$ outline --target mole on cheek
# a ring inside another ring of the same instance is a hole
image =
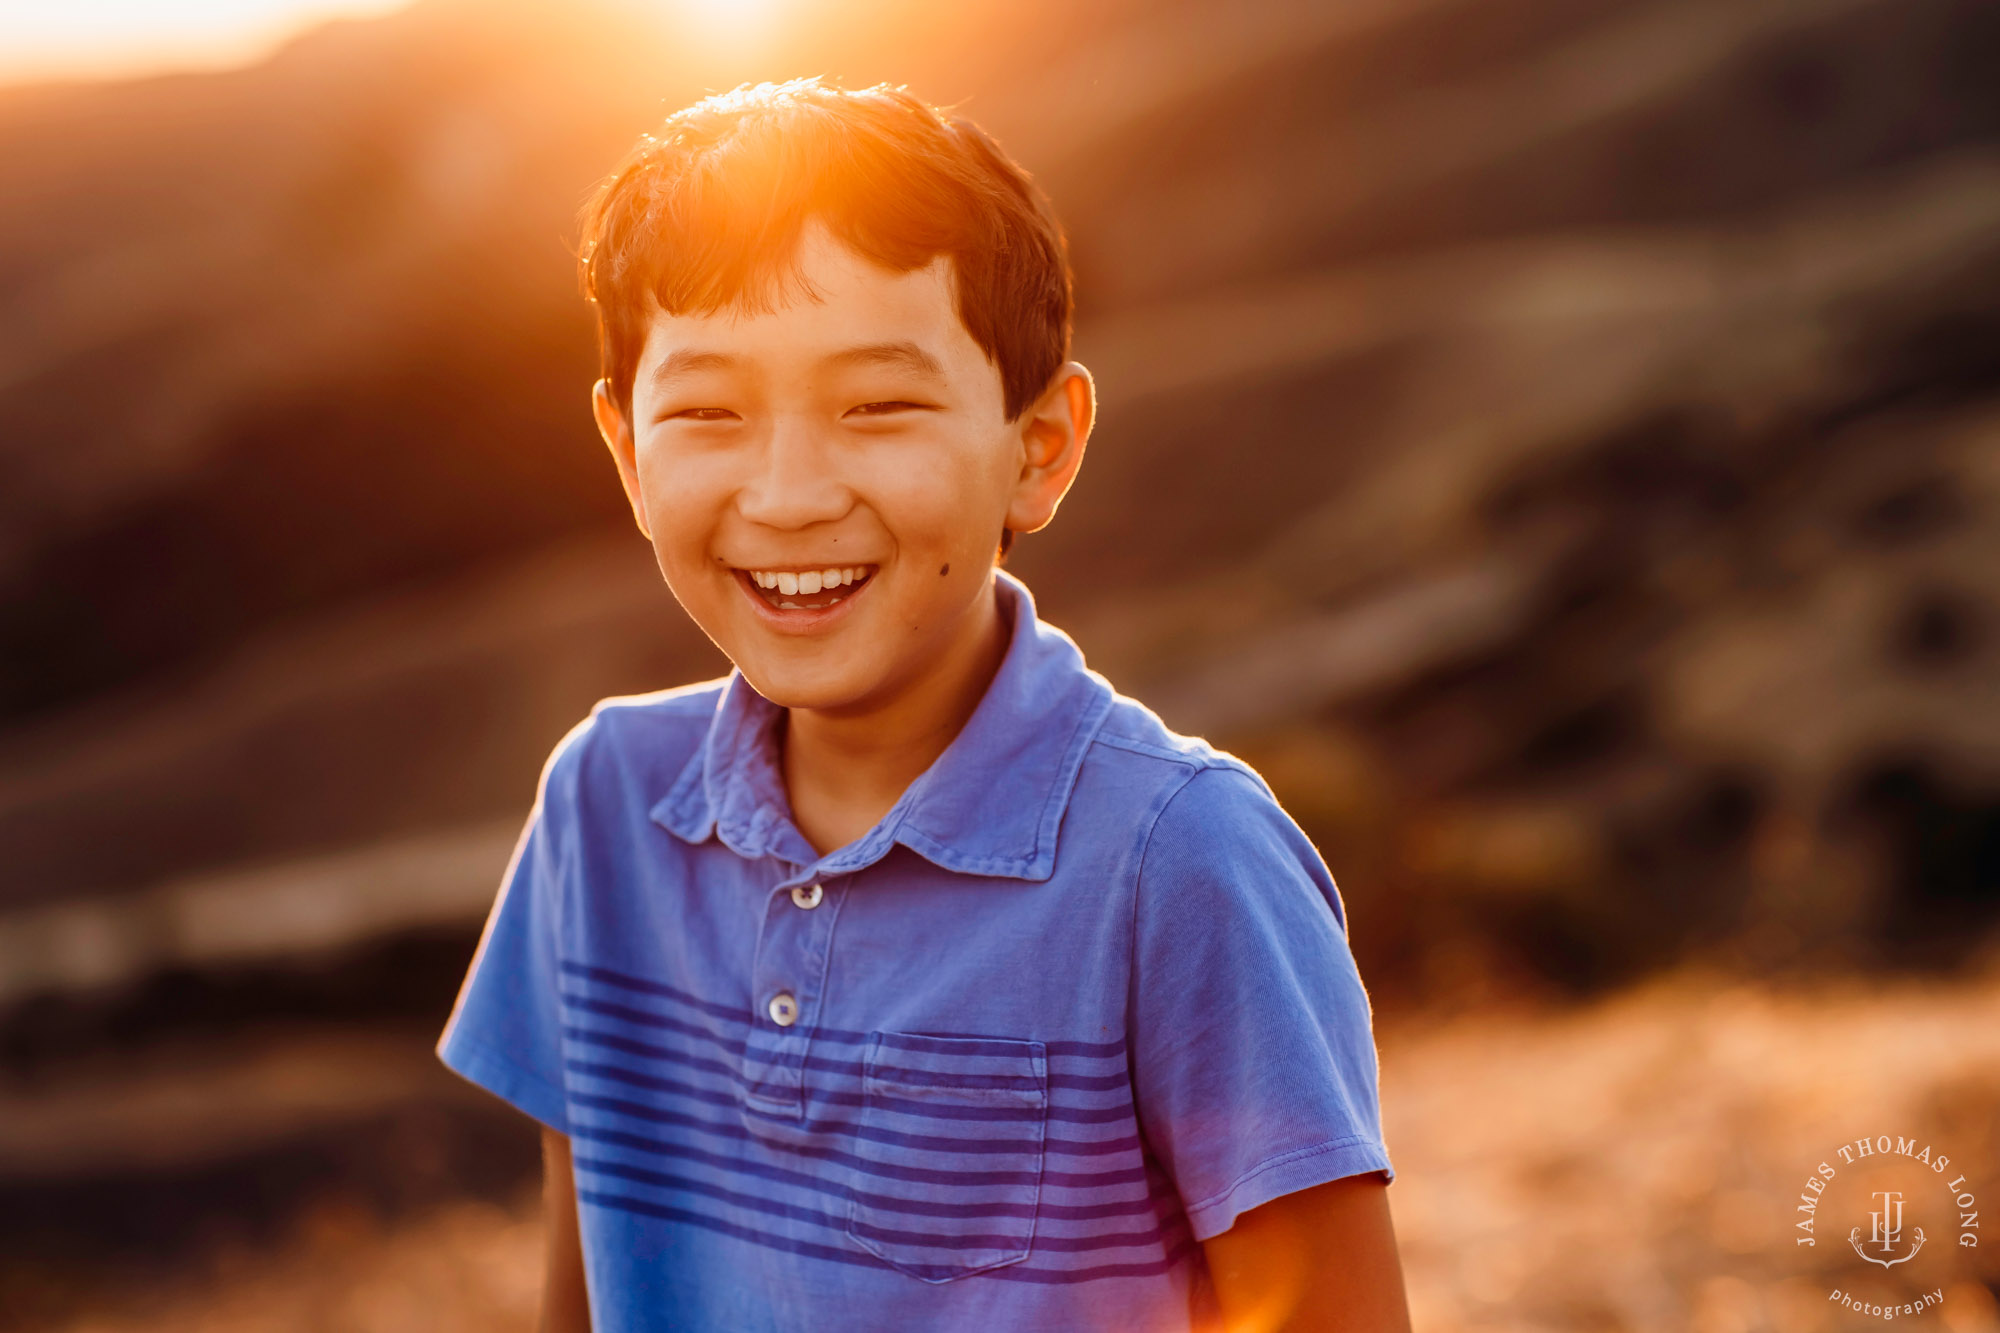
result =
[[[941,577],[949,574],[950,565],[947,563],[942,565],[939,572]]]

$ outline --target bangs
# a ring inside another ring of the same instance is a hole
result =
[[[632,375],[654,309],[677,315],[737,310],[763,314],[800,299],[818,299],[800,269],[801,241],[809,223],[818,222],[850,249],[891,271],[908,272],[948,256],[960,320],[1001,374],[1010,420],[1038,397],[1069,353],[1070,286],[1060,229],[1025,175],[968,121],[949,122],[902,91],[878,88],[851,94],[803,82],[745,88],[706,101],[669,119],[658,136],[646,135],[586,212],[582,273],[586,296],[598,305],[604,373],[629,414]]]

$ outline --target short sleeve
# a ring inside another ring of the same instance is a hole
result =
[[[1283,1195],[1343,1177],[1377,1171],[1394,1178],[1381,1131],[1371,1007],[1349,948],[1338,890],[1315,849],[1257,778],[1234,766],[1202,769],[1171,798],[1149,833],[1136,886],[1130,1034],[1139,1119],[1151,1148],[1173,1178],[1198,1241],[1227,1231],[1241,1213]]]
[[[536,801],[518,841],[452,1013],[436,1049],[445,1066],[550,1127],[568,1133],[559,1006],[558,934],[568,835],[574,803],[572,756],[581,728],[559,746],[543,770]]]

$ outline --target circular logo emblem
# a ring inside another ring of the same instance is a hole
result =
[[[1794,1247],[1813,1251],[1813,1270],[1837,1278],[1826,1299],[1836,1305],[1877,1320],[1939,1313],[1954,1279],[1971,1271],[1965,1258],[1981,1244],[1979,1192],[1967,1171],[1932,1143],[1898,1135],[1882,1134],[1846,1142],[1825,1156],[1805,1179],[1794,1212]]]

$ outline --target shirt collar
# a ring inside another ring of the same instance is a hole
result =
[[[1112,705],[1110,684],[1086,667],[1080,650],[1066,634],[1038,619],[1027,586],[1003,570],[995,570],[996,592],[1011,628],[1006,654],[984,697],[958,736],[868,834],[820,859],[792,823],[781,780],[775,726],[782,709],[759,696],[736,670],[727,679],[704,743],[686,764],[671,789],[650,811],[653,819],[686,841],[699,842],[713,835],[747,859],[772,855],[821,875],[848,873],[872,864],[898,842],[948,871],[1042,881],[1053,875],[1058,830],[1086,750]]]

